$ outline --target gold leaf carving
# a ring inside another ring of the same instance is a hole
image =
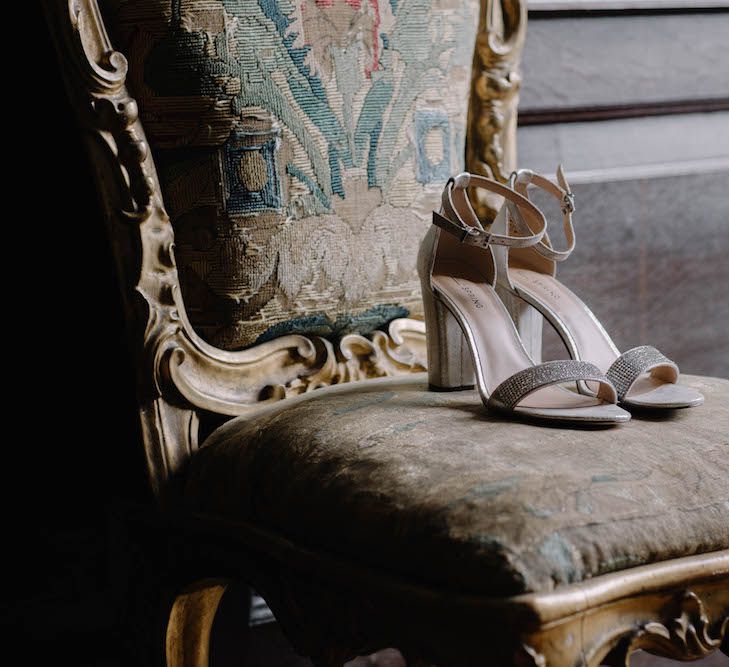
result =
[[[665,656],[684,660],[704,657],[718,648],[721,643],[721,637],[725,634],[729,619],[724,618],[719,637],[710,637],[710,623],[701,599],[694,592],[686,591],[681,599],[681,614],[666,625],[659,623],[647,623],[636,635],[630,643]]]
[[[631,654],[639,649],[665,657],[683,661],[699,659],[712,653],[719,648],[729,626],[729,617],[725,616],[716,629],[719,635],[712,636],[712,625],[703,602],[697,594],[690,590],[682,593],[678,603],[679,615],[663,622],[655,621],[647,622],[627,633],[614,651],[607,656],[605,662],[616,667],[629,667]]]
[[[206,351],[204,345],[181,332],[170,343],[170,351],[160,359],[158,377],[169,378],[176,389],[193,406],[227,415],[243,415],[258,409],[261,405],[331,385],[377,377],[405,374],[425,370],[425,334],[423,322],[406,319],[392,321],[388,333],[376,330],[370,338],[354,334],[344,336],[337,344],[323,338],[294,335],[282,337],[241,352],[226,352],[212,348]]]
[[[480,30],[477,37],[472,78],[467,137],[466,162],[469,171],[505,182],[512,170],[516,168],[516,129],[518,94],[521,82],[519,63],[526,33],[527,13],[526,0],[483,0],[481,7]],[[491,220],[496,212],[495,203],[479,192],[479,199],[473,203],[481,219]]]

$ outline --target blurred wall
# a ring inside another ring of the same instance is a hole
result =
[[[729,26],[729,6],[722,10],[580,12],[576,11],[531,11],[523,63],[518,154],[520,165],[553,175],[557,164],[563,162],[576,195],[577,250],[559,269],[558,275],[591,306],[621,350],[650,342],[679,363],[683,372],[729,377],[729,58],[725,47]],[[557,244],[561,241],[561,214],[552,206],[549,217]],[[549,3],[542,1],[533,6],[578,7],[578,2]],[[553,335],[547,353],[557,355],[559,346]]]

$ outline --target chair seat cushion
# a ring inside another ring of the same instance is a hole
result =
[[[423,375],[403,379],[384,379],[324,389],[267,407],[255,416],[234,419],[213,432],[191,461],[183,486],[187,504],[197,513],[253,523],[299,543],[433,585],[494,595],[549,591],[556,586],[647,563],[729,547],[729,380],[683,376],[681,381],[700,390],[706,398],[705,406],[668,413],[637,415],[626,425],[599,430],[545,427],[510,421],[488,414],[474,391],[446,393],[429,392]]]

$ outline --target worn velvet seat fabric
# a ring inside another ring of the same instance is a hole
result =
[[[700,390],[707,397],[704,409],[676,411],[670,416],[645,414],[618,428],[574,431],[503,421],[485,413],[475,392],[436,393],[427,391],[425,378],[417,375],[410,379],[372,381],[317,391],[267,409],[254,418],[232,420],[214,432],[190,463],[184,486],[188,507],[207,515],[249,522],[311,548],[324,550],[431,584],[494,595],[549,591],[561,585],[644,564],[729,547],[729,380],[684,377],[681,381]]]

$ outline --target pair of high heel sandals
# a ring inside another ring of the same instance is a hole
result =
[[[678,384],[679,366],[651,346],[639,346],[621,354],[600,323],[583,301],[555,278],[556,264],[568,258],[576,243],[573,225],[574,198],[560,166],[556,183],[527,169],[513,172],[508,185],[480,176],[463,173],[449,180],[443,192],[441,212],[433,212],[433,223],[421,244],[418,267],[422,283],[427,336],[429,384],[433,390],[456,390],[477,387],[486,407],[513,417],[609,425],[630,420],[627,409],[674,409],[702,404],[703,396],[692,388]],[[529,186],[543,190],[560,202],[567,248],[555,250],[546,233],[547,219],[529,198]],[[489,230],[485,230],[471,206],[466,189],[470,187],[483,188],[504,198],[504,203]],[[572,358],[538,363],[541,355],[542,316],[557,330]]]

